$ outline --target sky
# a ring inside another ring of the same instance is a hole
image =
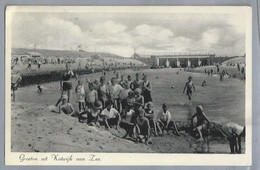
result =
[[[218,56],[224,56],[245,55],[245,17],[241,14],[221,14],[177,13],[173,14],[165,13],[119,13],[61,13],[20,13],[13,14],[12,21],[12,48],[34,48],[34,44],[39,49],[66,50],[78,50],[79,45],[83,51],[102,52],[107,52],[119,55],[125,57],[131,57],[135,51],[139,54],[147,55],[156,54],[197,53],[214,53]]]

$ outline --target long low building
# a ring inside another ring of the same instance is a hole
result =
[[[200,66],[211,65],[212,58],[215,58],[216,55],[214,54],[190,54],[188,55],[153,55],[152,54],[151,59],[153,63],[153,66],[157,66],[172,67],[196,67]]]

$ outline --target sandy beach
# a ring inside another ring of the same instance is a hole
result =
[[[179,137],[169,134],[152,138],[153,144],[146,145],[139,143],[137,144],[130,140],[120,138],[126,133],[122,128],[118,132],[114,129],[108,130],[103,127],[99,128],[93,127],[83,123],[79,123],[77,119],[67,115],[54,113],[48,107],[54,105],[60,96],[59,82],[43,83],[43,92],[40,96],[36,91],[36,85],[28,86],[18,89],[17,94],[17,102],[12,102],[12,112],[11,119],[12,123],[11,136],[11,148],[12,152],[107,152],[139,152],[144,153],[148,152],[171,153],[197,153],[203,150],[204,145],[195,138],[190,136],[187,132],[181,131],[181,136]],[[215,76],[208,76],[201,73],[193,73],[181,71],[178,69],[162,69],[158,70],[142,70],[136,71],[130,70],[118,71],[126,77],[129,73],[133,77],[136,72],[148,74],[147,75],[152,84],[152,94],[156,113],[161,107],[162,103],[167,102],[170,108],[169,109],[172,114],[173,120],[178,121],[179,124],[188,123],[191,114],[195,113],[196,106],[200,104],[204,107],[205,114],[209,117],[210,121],[222,124],[231,121],[238,123],[244,126],[245,118],[245,85],[243,81],[231,78],[231,79],[226,78],[223,82],[219,82],[219,77]],[[227,141],[222,137],[209,137],[210,153],[229,153],[229,146]],[[193,97],[192,105],[189,106],[187,98],[182,92],[185,83],[189,75],[192,75],[196,90]],[[102,73],[93,74],[82,76],[81,79],[87,78],[91,80],[97,79]],[[77,104],[75,101],[75,93],[73,93],[72,103],[77,110]],[[208,84],[205,88],[201,86],[202,80],[207,80]],[[112,72],[107,74],[108,78],[113,76]],[[73,80],[74,88],[77,80]],[[244,150],[244,141],[241,146]]]

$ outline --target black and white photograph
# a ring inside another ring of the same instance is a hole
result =
[[[73,154],[96,153],[92,155],[96,162],[119,165],[132,163],[131,159],[138,160],[137,165],[189,164],[200,165],[206,162],[200,156],[226,164],[250,164],[251,142],[251,57],[251,7],[150,7],[146,6],[126,7],[7,7],[6,28],[6,127],[6,156],[9,164],[47,164],[33,159],[31,155],[49,154],[49,160],[55,163],[59,154],[69,153]],[[73,164],[83,164],[74,158]],[[117,153],[116,160],[109,156]],[[171,155],[178,158],[173,162]],[[190,162],[184,157],[189,155]]]

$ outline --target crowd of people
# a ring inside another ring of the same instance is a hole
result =
[[[134,80],[130,74],[125,79],[124,75],[120,75],[114,70],[114,76],[110,80],[103,70],[100,78],[93,81],[87,79],[78,78],[77,76],[68,66],[61,77],[60,84],[61,95],[53,109],[58,113],[64,113],[73,117],[77,117],[78,121],[98,128],[104,126],[109,129],[113,127],[118,130],[123,123],[126,125],[124,139],[128,136],[133,140],[137,142],[142,142],[146,144],[152,143],[152,134],[155,136],[162,136],[164,131],[172,131],[174,135],[178,136],[182,135],[179,132],[171,113],[170,113],[168,104],[164,103],[158,113],[155,114],[152,96],[151,94],[152,90],[151,82],[147,79],[147,75],[138,73],[136,73]],[[234,123],[230,123],[222,126],[220,130],[230,143],[230,149],[232,153],[241,153],[241,137],[245,136],[245,129],[246,128]],[[199,140],[203,141],[209,134],[210,122],[203,110],[203,106],[196,106],[196,113],[191,116],[191,133],[197,133],[199,136]],[[187,92],[186,94],[190,103],[192,99],[192,94],[195,88],[190,75],[187,82],[184,87],[183,93]],[[11,85],[13,100],[15,102],[15,89],[22,79],[18,71],[17,74],[12,77],[12,87]],[[72,103],[71,96],[74,91],[77,97],[76,101],[78,105],[78,109],[74,108]],[[76,78],[78,82],[74,89],[72,83],[72,78]],[[42,93],[42,89],[40,85],[37,85],[38,93]],[[194,122],[195,117],[197,121],[194,125]],[[207,83],[203,82],[202,87]]]
[[[168,106],[165,102],[162,107],[162,111],[158,115],[157,121],[156,121],[153,107],[151,91],[152,89],[151,83],[145,74],[139,75],[137,72],[134,80],[133,81],[131,75],[128,75],[125,80],[124,75],[119,76],[119,74],[115,72],[115,76],[108,80],[105,71],[102,72],[102,76],[97,81],[97,79],[92,82],[88,79],[83,80],[78,78],[78,83],[75,88],[75,92],[77,96],[78,110],[74,109],[71,103],[71,94],[73,90],[71,79],[76,75],[68,68],[63,74],[60,82],[61,92],[61,96],[58,100],[55,106],[59,108],[59,113],[63,112],[66,114],[70,114],[74,117],[78,117],[79,122],[85,122],[90,125],[100,127],[98,126],[105,125],[109,130],[111,126],[115,126],[118,130],[121,121],[123,121],[129,125],[130,131],[128,129],[127,132],[131,138],[136,140],[140,139],[139,133],[145,138],[145,143],[148,144],[151,140],[151,128],[152,128],[155,136],[162,134],[162,129],[173,129],[178,136],[179,134],[175,124],[171,119],[171,115],[168,110]]]

